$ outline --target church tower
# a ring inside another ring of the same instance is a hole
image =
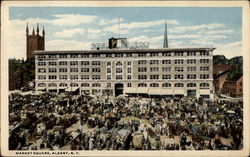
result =
[[[164,40],[163,48],[168,48],[168,42],[167,29],[167,21],[165,19],[165,27]]]
[[[27,22],[26,31],[26,55],[27,59],[34,59],[33,51],[34,52],[36,50],[44,50],[45,48],[45,32],[43,27],[42,36],[39,35],[39,25],[37,22],[36,35],[35,33],[34,26],[32,32],[32,33],[30,36],[29,33],[28,23]]]

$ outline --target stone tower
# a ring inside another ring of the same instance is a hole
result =
[[[42,36],[39,35],[39,24],[37,23],[36,35],[35,33],[34,26],[33,29],[32,33],[30,36],[29,33],[28,23],[27,22],[26,33],[26,44],[27,42],[26,49],[26,55],[27,59],[34,59],[33,51],[34,52],[36,50],[45,50],[45,32],[43,27]]]
[[[163,48],[168,48],[168,40],[167,27],[167,22],[165,19],[165,27],[164,40]]]

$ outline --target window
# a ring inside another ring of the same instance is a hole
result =
[[[67,72],[67,68],[59,68],[59,72]]]
[[[111,68],[107,68],[107,73],[111,73]]]
[[[194,52],[187,52],[187,56],[196,56],[196,53]]]
[[[89,84],[87,83],[82,83],[81,86],[84,87],[89,87]]]
[[[92,61],[92,65],[100,65],[102,63],[99,61]]]
[[[179,72],[183,72],[184,70],[184,68],[182,67],[175,67],[175,71]]]
[[[162,64],[171,64],[171,60],[162,60]]]
[[[116,52],[115,57],[123,57],[123,54],[121,53],[117,53]]]
[[[111,66],[111,62],[107,62],[107,66]]]
[[[101,87],[101,84],[99,83],[94,83],[93,82],[92,87]]]
[[[72,80],[78,80],[78,75],[71,75],[70,78]]]
[[[160,56],[159,55],[159,53],[150,53],[150,57]]]
[[[171,87],[171,84],[169,83],[165,83],[161,85],[163,86],[161,87]]]
[[[122,63],[121,62],[117,62],[116,65],[117,66],[122,66]]]
[[[183,52],[175,52],[174,55],[177,56],[183,56]]]
[[[170,72],[171,71],[171,67],[163,67],[162,70],[164,72]]]
[[[78,65],[78,61],[70,61],[70,65]]]
[[[46,75],[38,75],[38,79],[41,80],[45,80],[46,79]]]
[[[178,79],[184,79],[184,76],[182,75],[175,75],[175,77],[173,78]]]
[[[70,68],[70,72],[78,72],[78,68]]]
[[[188,59],[187,62],[187,64],[196,64],[196,60],[194,59]]]
[[[51,83],[50,82],[49,87],[57,87],[56,83]]]
[[[184,84],[182,83],[177,83],[176,82],[175,87],[184,87]]]
[[[171,75],[162,75],[162,79],[171,79]]]
[[[127,75],[127,79],[129,80],[133,78],[132,77],[131,75]]]
[[[71,83],[70,86],[73,87],[78,87],[78,84],[76,83]]]
[[[71,53],[70,58],[78,58],[78,55],[76,54],[72,54]]]
[[[127,83],[127,87],[132,87],[132,84],[131,83]]]
[[[208,56],[209,54],[210,53],[206,51],[204,52],[200,52],[200,56]]]
[[[40,73],[46,73],[46,69],[44,68],[39,68],[38,71]]]
[[[58,65],[57,64],[56,62],[49,62],[49,65],[54,66]]]
[[[147,79],[147,75],[138,75],[138,79],[143,79],[143,80]]]
[[[202,83],[201,82],[200,87],[209,87],[209,84],[207,83]]]
[[[151,72],[155,72],[159,71],[159,68],[157,67],[151,67],[150,70]]]
[[[57,69],[55,68],[49,68],[49,72],[52,73],[56,73],[57,71]]]
[[[155,83],[151,83],[150,86],[151,87],[159,87],[159,84]]]
[[[122,75],[116,75],[116,80],[122,80]]]
[[[132,53],[126,53],[126,57],[132,57]]]
[[[196,75],[194,74],[188,74],[187,77],[187,79],[196,79]]]
[[[147,68],[145,67],[139,67],[138,70],[138,72],[147,72]]]
[[[150,79],[159,79],[159,75],[150,75]]]
[[[46,62],[38,62],[38,66],[45,66],[46,64]]]
[[[81,72],[89,72],[89,68],[81,68]]]
[[[81,61],[81,65],[89,65],[90,64],[89,61]]]
[[[147,64],[147,61],[145,60],[138,60],[138,64],[140,65],[143,64]]]
[[[122,73],[122,68],[116,68],[116,73]]]
[[[92,58],[99,58],[100,56],[100,54],[92,54]]]
[[[106,54],[106,57],[111,58],[112,56],[112,54]]]
[[[196,71],[196,67],[187,67],[187,71]]]
[[[110,80],[111,80],[111,75],[107,75],[107,79]]]
[[[39,82],[38,87],[46,87],[46,84],[44,83],[40,83]]]
[[[209,71],[209,67],[207,66],[205,67],[200,67],[200,71]]]
[[[67,61],[61,61],[60,60],[59,65],[67,65]]]
[[[48,58],[53,59],[57,58],[56,57],[56,55],[48,55]]]
[[[67,75],[59,75],[59,79],[62,80],[67,80]]]
[[[36,58],[41,59],[45,59],[47,57],[44,55],[38,55],[38,57]]]
[[[101,78],[101,76],[99,75],[92,75],[92,79],[95,80],[100,80]]]
[[[171,52],[165,52],[161,54],[163,55],[161,56],[171,56]]]
[[[57,76],[55,75],[49,75],[49,79],[52,80],[57,79]]]
[[[132,69],[131,71],[131,68],[127,68],[127,72],[130,73],[131,73]]]
[[[61,54],[60,53],[59,58],[67,58],[67,55],[65,54]]]
[[[147,84],[145,83],[140,83],[139,82],[138,87],[147,87]]]
[[[92,72],[101,72],[101,69],[99,68],[94,68],[93,67]]]
[[[152,65],[156,65],[159,64],[159,60],[150,60],[150,64]]]
[[[81,58],[89,58],[89,54],[81,54]]]
[[[200,63],[204,63],[203,64],[205,63],[209,63],[209,59],[200,59]]]
[[[67,84],[65,83],[60,83],[59,86],[62,87],[67,87]]]
[[[129,61],[128,60],[127,65],[131,65],[131,61]]]
[[[89,75],[81,75],[81,79],[84,80],[89,80]]]
[[[209,79],[209,74],[201,74],[200,77],[200,79]]]
[[[189,83],[188,82],[187,87],[196,87],[196,84],[194,83]]]
[[[139,52],[138,57],[146,57],[147,55],[147,53],[140,53]]]
[[[111,83],[107,83],[107,87],[111,87]]]
[[[183,64],[184,60],[174,60],[174,64]]]

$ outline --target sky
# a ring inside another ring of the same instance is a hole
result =
[[[9,19],[8,52],[8,58],[14,58],[19,59],[26,58],[26,28],[27,22],[31,33],[34,26],[35,30],[38,22],[40,29],[40,34],[42,34],[42,25],[45,29],[45,50],[87,50],[91,48],[91,43],[102,42],[107,42],[110,37],[126,37],[129,42],[143,41],[148,42],[150,48],[163,48],[164,28],[165,20],[167,20],[169,48],[192,47],[215,47],[214,55],[222,54],[229,58],[236,56],[242,55],[242,7],[9,7]],[[120,20],[118,25],[118,16]]]

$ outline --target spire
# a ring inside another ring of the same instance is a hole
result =
[[[167,21],[165,19],[165,27],[164,40],[163,48],[168,48],[168,42],[167,29]]]
[[[38,36],[39,34],[39,23],[37,23],[37,30],[36,31]]]
[[[34,26],[33,27],[32,35],[35,35]]]
[[[29,35],[28,23],[27,21],[26,31],[26,35]]]
[[[43,25],[43,29],[42,33],[43,37],[45,36],[45,32],[44,27]]]

